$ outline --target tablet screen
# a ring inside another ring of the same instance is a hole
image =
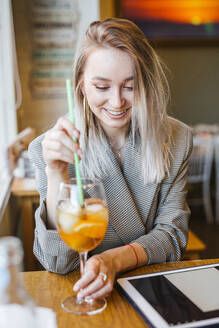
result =
[[[129,282],[148,302],[163,318],[170,326],[174,325],[214,318],[219,317],[219,269],[216,265],[216,267],[174,273],[150,276],[149,277],[145,276],[137,279],[130,279]]]

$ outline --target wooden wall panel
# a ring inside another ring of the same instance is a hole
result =
[[[38,135],[50,128],[56,121],[58,117],[65,114],[67,110],[67,104],[65,99],[34,99],[31,94],[30,89],[30,74],[32,66],[31,63],[31,49],[32,51],[31,39],[30,8],[29,7],[30,0],[13,0],[12,2],[15,32],[17,55],[22,88],[22,96],[23,98],[21,107],[17,110],[18,128],[18,132],[29,126],[36,129],[36,135]]]
[[[100,12],[100,19],[105,19],[111,17],[115,17],[115,1],[117,0],[99,0]]]

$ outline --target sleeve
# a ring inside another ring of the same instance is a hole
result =
[[[79,267],[79,260],[77,252],[74,251],[68,248],[59,236],[57,230],[51,230],[47,229],[46,225],[47,217],[46,200],[47,186],[47,177],[45,171],[45,165],[42,154],[41,142],[43,139],[43,135],[33,141],[30,145],[28,150],[29,154],[29,157],[35,168],[35,173],[36,179],[37,189],[40,195],[40,204],[38,208],[35,213],[35,225],[34,248],[33,250],[35,255],[39,261],[47,271],[63,274],[67,273],[74,270]]]
[[[171,182],[164,182],[161,184],[160,201],[154,221],[153,229],[133,242],[138,242],[144,249],[148,257],[148,264],[158,263],[170,261],[176,261],[180,260],[186,248],[188,236],[188,220],[191,213],[186,201],[187,187],[186,189],[187,181],[187,175],[189,159],[192,151],[192,132],[188,129],[186,140],[186,150],[184,154],[182,163],[176,172]]]

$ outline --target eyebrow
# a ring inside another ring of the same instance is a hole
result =
[[[112,80],[108,79],[98,76],[96,76],[91,79],[93,80],[98,80],[108,82],[112,82],[110,81]],[[126,77],[125,82],[126,82],[134,80],[134,78],[135,77],[131,76],[127,78]]]

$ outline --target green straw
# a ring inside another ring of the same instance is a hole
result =
[[[84,205],[84,197],[82,188],[82,184],[80,172],[79,162],[79,158],[77,154],[75,152],[74,155],[74,159],[75,167],[76,179],[79,192],[79,198],[80,206],[83,207]],[[74,110],[72,92],[71,81],[72,80],[68,79],[66,81],[66,89],[67,93],[68,105],[70,117],[70,119],[73,125],[75,124],[75,115]],[[76,137],[72,137],[73,141],[76,142],[78,142],[77,141]]]

